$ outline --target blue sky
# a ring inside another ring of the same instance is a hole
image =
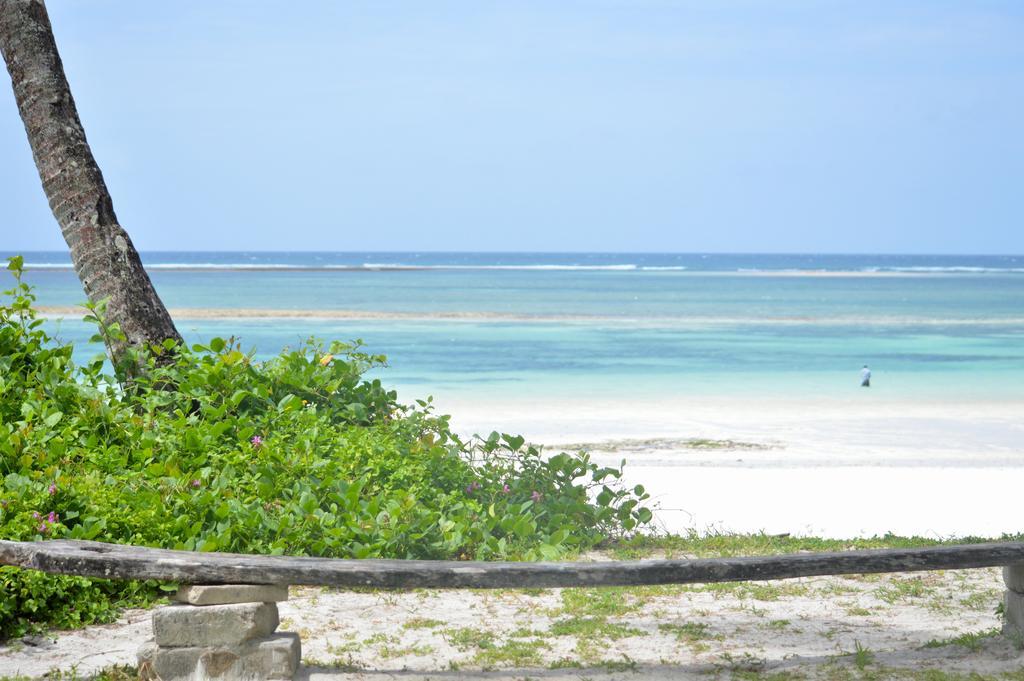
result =
[[[151,2],[48,0],[55,34],[90,142],[108,181],[120,220],[142,250],[421,250],[1024,253],[1024,2],[1008,1],[698,1],[620,0],[509,2]],[[0,250],[61,249],[65,247],[43,196],[7,80],[0,89]]]

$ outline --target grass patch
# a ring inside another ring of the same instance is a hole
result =
[[[779,631],[787,629],[791,627],[791,621],[787,619],[778,619],[776,620],[771,620],[764,625],[766,628]]]
[[[661,554],[703,557],[722,557],[752,555],[772,555],[805,552],[842,551],[868,549],[908,548],[991,542],[994,538],[966,537],[941,540],[925,537],[905,537],[893,535],[885,535],[880,537],[849,539],[826,539],[814,537],[798,537],[760,533],[744,534],[734,534],[700,533],[692,530],[684,535],[660,536],[638,536],[628,539],[604,544],[617,558],[641,558],[656,554]],[[996,541],[1024,541],[1024,533],[1012,535],[1004,535]],[[869,576],[868,581],[873,581],[878,576]]]
[[[807,595],[811,590],[810,586],[806,583],[794,581],[781,581],[779,582],[727,582],[696,585],[685,587],[688,591],[710,593],[716,598],[730,596],[739,599],[751,599],[761,601],[776,601],[785,597],[797,597]]]
[[[855,650],[853,654],[853,660],[854,664],[858,669],[863,670],[868,666],[874,663],[875,657],[874,653],[869,649],[861,645],[860,641],[855,641]]]
[[[659,631],[671,634],[680,642],[688,644],[697,652],[706,651],[709,647],[706,641],[713,640],[722,640],[724,635],[711,633],[707,624],[702,623],[688,622],[689,623],[676,624],[672,623],[659,625]]]
[[[406,629],[431,629],[443,626],[444,622],[434,619],[416,617],[406,621],[402,626]]]
[[[603,618],[593,617],[589,618],[581,617],[574,617],[553,622],[548,632],[554,636],[574,636],[580,638],[599,638],[611,640],[616,640],[632,636],[643,636],[648,634],[642,630],[617,623],[609,622]]]
[[[447,629],[442,632],[445,638],[449,643],[460,651],[481,650],[495,647],[496,643],[496,637],[494,633],[490,631],[467,627],[462,628],[457,628]]]
[[[963,598],[959,599],[959,604],[963,607],[973,611],[985,612],[989,611],[994,607],[994,603],[998,602],[1000,595],[998,591],[980,591],[970,594]]]
[[[875,597],[891,605],[897,602],[905,602],[915,598],[922,598],[933,594],[934,590],[922,577],[893,577],[889,582],[873,591]]]
[[[589,589],[564,589],[561,594],[562,606],[561,610],[552,615],[567,614],[579,617],[598,617],[621,616],[637,611],[647,602],[646,596],[650,595],[649,591],[641,588],[619,587],[606,587]]]
[[[486,648],[477,652],[473,659],[473,663],[487,669],[499,666],[528,667],[533,666],[539,666],[542,662],[542,651],[550,649],[551,645],[542,639],[511,639],[502,644]]]
[[[962,646],[968,649],[972,652],[976,652],[984,646],[985,642],[1001,635],[1001,630],[997,628],[975,632],[968,632],[952,638],[939,640],[932,640],[923,645],[924,648],[937,648],[952,645]]]

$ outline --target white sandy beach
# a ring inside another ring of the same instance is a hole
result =
[[[787,673],[794,679],[864,678],[858,665],[882,679],[926,669],[999,674],[1021,670],[1024,654],[1017,642],[997,635],[1001,620],[993,612],[1003,590],[999,569],[983,569],[909,574],[813,578],[755,584],[663,587],[602,595],[601,590],[351,592],[314,588],[292,589],[291,600],[281,605],[282,630],[298,631],[302,637],[304,668],[297,679],[349,681],[398,678],[419,681],[447,679],[507,680],[533,678],[565,681],[585,679],[748,679]],[[86,674],[117,664],[134,664],[137,647],[152,635],[149,612],[136,610],[127,613],[116,623],[34,640],[32,646],[17,642],[0,647],[0,674],[41,677],[54,668]],[[585,615],[591,602],[606,603],[616,614],[606,617]],[[574,626],[587,622],[605,622],[598,634],[572,633]]]
[[[586,445],[600,462],[616,464],[625,458],[628,484],[644,484],[660,509],[656,515],[660,528],[671,532],[721,530],[845,537],[896,534],[934,537],[969,536],[995,537],[1024,531],[1019,499],[1024,483],[1024,401],[926,402],[887,399],[765,400],[713,398],[661,400],[544,399],[438,400],[438,409],[452,414],[455,429],[467,434],[499,431],[522,434],[532,441],[549,445]],[[735,447],[694,448],[686,442],[695,439],[737,442]]]
[[[797,673],[799,678],[830,678],[855,671],[858,659],[872,669],[999,673],[1020,671],[1024,658],[1018,644],[994,634],[1001,622],[994,612],[1003,588],[998,569],[786,580],[755,588],[682,587],[657,591],[646,604],[609,621],[629,632],[589,648],[576,637],[552,633],[566,616],[562,592],[340,592],[316,589],[293,590],[293,601],[282,605],[283,627],[302,633],[305,670],[301,679],[390,679],[627,679],[740,678],[742,673]],[[498,428],[550,446],[591,444],[596,460],[616,464],[625,457],[628,484],[644,484],[652,494],[659,530],[787,533],[839,537],[897,534],[947,538],[971,535],[994,537],[1023,530],[1019,491],[1024,487],[1024,403],[906,403],[891,401],[768,401],[700,399],[655,402],[543,399],[438,400],[439,410],[451,413],[455,427],[466,434]],[[150,636],[149,614],[132,610],[116,624],[63,633],[37,646],[14,642],[0,648],[0,674],[42,676],[55,667],[87,673],[115,664],[133,664],[136,647]],[[475,631],[510,659],[464,639]],[[699,446],[694,440],[733,441],[728,446]],[[966,634],[968,646],[948,642]],[[525,647],[537,655],[514,658]]]

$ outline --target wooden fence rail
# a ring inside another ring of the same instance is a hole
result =
[[[865,550],[704,559],[538,563],[404,560],[363,560],[189,552],[84,541],[56,540],[36,542],[0,541],[0,563],[52,573],[116,579],[153,579],[192,584],[270,584],[405,588],[518,588],[647,585],[761,580],[845,574],[897,572],[988,567],[1024,563],[1024,542],[990,543],[920,548]]]
[[[291,680],[301,665],[301,639],[296,632],[278,632],[278,601],[288,599],[287,585],[404,588],[521,588],[647,585],[759,580],[862,573],[898,572],[1004,566],[1005,631],[1014,636],[1024,635],[1024,541],[916,548],[848,551],[702,559],[536,563],[402,560],[361,560],[190,552],[71,540],[17,542],[0,540],[0,564],[53,573],[115,579],[153,579],[181,583],[174,605],[156,609],[153,614],[153,639],[138,649],[139,675],[149,681],[191,681],[213,677],[223,681]]]

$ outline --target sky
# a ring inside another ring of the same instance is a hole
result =
[[[1016,0],[774,0],[404,1],[372,0],[335,2],[48,0],[55,36],[89,141],[107,180],[118,216],[140,250],[186,250],[775,252],[1024,254],[1024,4]],[[65,246],[46,203],[6,77],[0,85],[0,251],[63,250]]]

